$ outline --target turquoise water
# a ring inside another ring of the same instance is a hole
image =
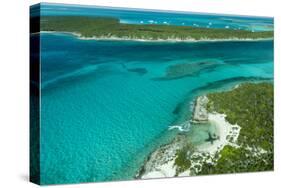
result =
[[[41,109],[40,156],[41,184],[73,183],[95,181],[123,180],[132,179],[139,169],[148,155],[159,146],[169,142],[180,130],[170,128],[176,125],[181,125],[184,131],[195,132],[194,142],[200,142],[206,135],[206,127],[197,128],[189,124],[194,97],[207,92],[216,91],[229,88],[238,83],[248,81],[267,81],[273,79],[273,41],[237,42],[197,42],[193,43],[175,42],[98,41],[92,40],[80,40],[71,35],[57,33],[49,34],[40,34],[41,44]],[[67,15],[114,16],[120,18],[121,22],[147,24],[153,17],[157,24],[169,19],[169,24],[179,25],[185,20],[187,25],[195,22],[199,25],[214,23],[209,26],[222,28],[229,24],[232,28],[250,29],[259,25],[263,31],[273,26],[273,20],[269,18],[187,14],[122,10],[79,7],[47,4],[43,4],[41,15]]]
[[[41,3],[41,15],[62,15],[67,16],[72,15],[89,16],[93,16],[112,17],[119,18],[121,23],[146,24],[155,24],[178,25],[182,25],[198,27],[209,28],[223,28],[236,29],[258,31],[273,30],[273,19],[266,17],[256,17],[228,15],[205,14],[203,13],[181,12],[154,11],[150,11],[138,9],[133,9],[107,8],[95,6],[69,5],[45,3]],[[36,12],[30,12],[33,14],[39,14]]]
[[[41,125],[41,183],[68,183],[125,179],[132,179],[148,154],[160,145],[166,143],[177,133],[177,129],[169,130],[169,126],[182,123],[190,118],[191,112],[191,103],[194,96],[212,89],[217,89],[230,84],[250,80],[273,79],[273,41],[250,42],[170,43],[129,42],[80,40],[70,35],[60,34],[41,34],[42,49],[41,68],[42,72]],[[194,74],[172,79],[165,78],[166,69],[172,65],[183,63],[194,64],[200,62],[212,62],[215,66],[198,69]],[[218,83],[217,88],[210,83]]]

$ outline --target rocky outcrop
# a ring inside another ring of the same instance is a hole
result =
[[[161,146],[160,148],[153,152],[151,154],[145,163],[142,167],[139,172],[134,178],[141,179],[151,178],[150,175],[155,174],[157,173],[157,177],[172,177],[175,175],[174,162],[177,150],[183,147],[184,144],[186,139],[184,135],[177,135],[175,139],[170,143],[166,145]]]
[[[194,108],[193,113],[193,117],[192,119],[193,123],[198,123],[207,122],[208,120],[208,116],[207,105],[209,100],[208,99],[206,96],[198,96],[200,97],[196,97],[198,98],[196,99]]]

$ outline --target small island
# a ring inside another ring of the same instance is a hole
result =
[[[161,147],[152,153],[136,177],[141,179],[164,177],[187,176],[213,174],[232,173],[273,170],[273,84],[268,81],[263,83],[243,83],[234,87],[232,90],[208,94],[197,97],[195,101],[193,116],[192,121],[194,126],[199,126],[200,123],[205,124],[207,120],[211,125],[216,127],[216,133],[209,132],[205,142],[198,145],[191,143],[188,139],[188,135],[180,134],[170,143]]]
[[[40,24],[40,32],[59,32],[70,33],[82,39],[91,39],[114,40],[128,40],[151,41],[213,41],[258,40],[273,39],[273,31],[267,31],[255,32],[244,30],[209,28],[203,28],[187,26],[183,26],[152,24],[129,24],[121,23],[117,18],[103,17],[70,16],[42,16]]]

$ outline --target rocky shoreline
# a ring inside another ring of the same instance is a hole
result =
[[[205,95],[204,96],[200,96],[196,98],[193,112],[192,121],[194,123],[198,123],[207,122],[208,120],[208,116],[207,105],[209,100],[208,99]]]
[[[150,155],[138,173],[135,177],[137,179],[143,179],[152,178],[149,176],[157,175],[157,177],[170,177],[175,173],[175,169],[173,168],[171,164],[173,164],[175,158],[176,152],[176,151],[184,146],[185,136],[183,135],[177,135],[174,140],[170,143],[162,146],[158,149],[150,154]],[[171,168],[170,170],[165,169],[165,165]]]
[[[185,176],[189,176],[196,175],[199,171],[200,173],[203,163],[215,164],[219,157],[219,153],[226,145],[230,145],[234,147],[239,147],[236,143],[239,135],[240,129],[239,125],[233,125],[229,123],[225,120],[226,115],[213,112],[212,113],[208,112],[207,107],[209,101],[207,96],[200,96],[196,98],[194,107],[193,112],[192,122],[194,126],[198,126],[207,122],[212,124],[218,130],[216,134],[216,138],[210,137],[212,141],[204,143],[194,147],[194,150],[189,150],[185,151],[184,148],[190,144],[187,140],[187,136],[182,134],[178,134],[172,142],[168,144],[162,146],[155,151],[151,153],[151,154],[142,167],[139,172],[135,177],[137,179],[142,179],[157,178],[166,177]],[[184,151],[189,168],[183,170],[176,164],[176,160],[180,151]]]

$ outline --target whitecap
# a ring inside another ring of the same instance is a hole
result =
[[[180,132],[187,132],[191,129],[190,128],[191,125],[189,121],[185,121],[187,122],[184,122],[180,124],[169,126],[169,129],[168,130],[178,129]]]

